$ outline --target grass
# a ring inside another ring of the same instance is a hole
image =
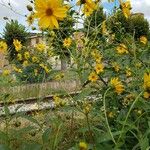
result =
[[[78,131],[81,130],[83,126],[86,126],[86,122],[84,118],[84,115],[80,112],[76,112],[73,119],[73,125],[72,122],[72,111],[67,110],[63,109],[59,109],[54,110],[43,111],[35,113],[34,113],[30,116],[23,117],[13,116],[9,123],[8,127],[7,127],[10,143],[10,147],[11,145],[12,149],[18,150],[22,149],[22,144],[26,143],[30,144],[31,143],[42,144],[44,145],[43,146],[47,147],[51,150],[55,150],[55,149],[59,150],[63,150],[68,149],[74,145],[75,145],[77,139],[85,138],[86,134],[86,132],[84,136],[82,132]],[[49,145],[43,144],[43,133],[47,130],[47,129],[51,129],[51,132],[49,136]],[[1,122],[0,129],[2,131],[6,131],[6,122],[5,120],[1,118]],[[1,140],[0,143],[5,143],[6,141]],[[14,131],[15,133],[15,138],[13,135]],[[92,123],[98,122],[96,120]],[[37,124],[34,122],[38,122]]]

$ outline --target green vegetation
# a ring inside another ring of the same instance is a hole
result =
[[[26,30],[24,25],[19,24],[17,20],[12,20],[9,22],[7,22],[4,30],[3,37],[5,40],[8,46],[8,59],[10,63],[16,59],[17,57],[17,53],[14,47],[13,42],[14,39],[19,39],[17,40],[21,41],[22,44],[26,45],[28,38],[27,40],[28,34]]]

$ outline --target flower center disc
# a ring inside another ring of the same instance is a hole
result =
[[[51,16],[53,13],[52,9],[49,8],[46,10],[46,14],[47,16]]]

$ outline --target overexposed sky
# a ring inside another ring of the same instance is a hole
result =
[[[20,23],[26,26],[27,26],[26,19],[24,16],[25,15],[29,14],[28,13],[27,8],[26,10],[26,5],[29,4],[30,4],[29,0],[0,0],[0,29],[0,33],[2,33],[6,22],[4,19],[3,21],[3,17],[9,17],[7,18],[17,19],[19,22]],[[144,13],[145,17],[150,23],[150,0],[131,0],[132,8],[132,12],[140,12]],[[8,6],[7,4],[9,3],[10,2],[13,8],[18,14],[17,15],[16,13],[12,11],[8,8],[2,5],[1,6],[1,2],[3,4],[4,3]],[[109,12],[110,7],[108,6],[112,5],[110,4],[109,3],[107,8],[107,4],[106,1],[108,0],[102,0],[105,7],[106,6],[106,8],[104,8],[104,10]],[[20,16],[19,13],[20,14],[22,14]]]

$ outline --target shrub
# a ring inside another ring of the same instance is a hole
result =
[[[25,26],[24,26],[20,24],[19,24],[17,20],[12,20],[9,22],[7,22],[4,30],[3,37],[5,40],[8,46],[8,59],[10,62],[10,63],[14,60],[16,59],[17,53],[14,47],[13,42],[14,39],[18,39],[23,45],[26,45],[27,40],[28,36],[28,34],[25,28]]]

